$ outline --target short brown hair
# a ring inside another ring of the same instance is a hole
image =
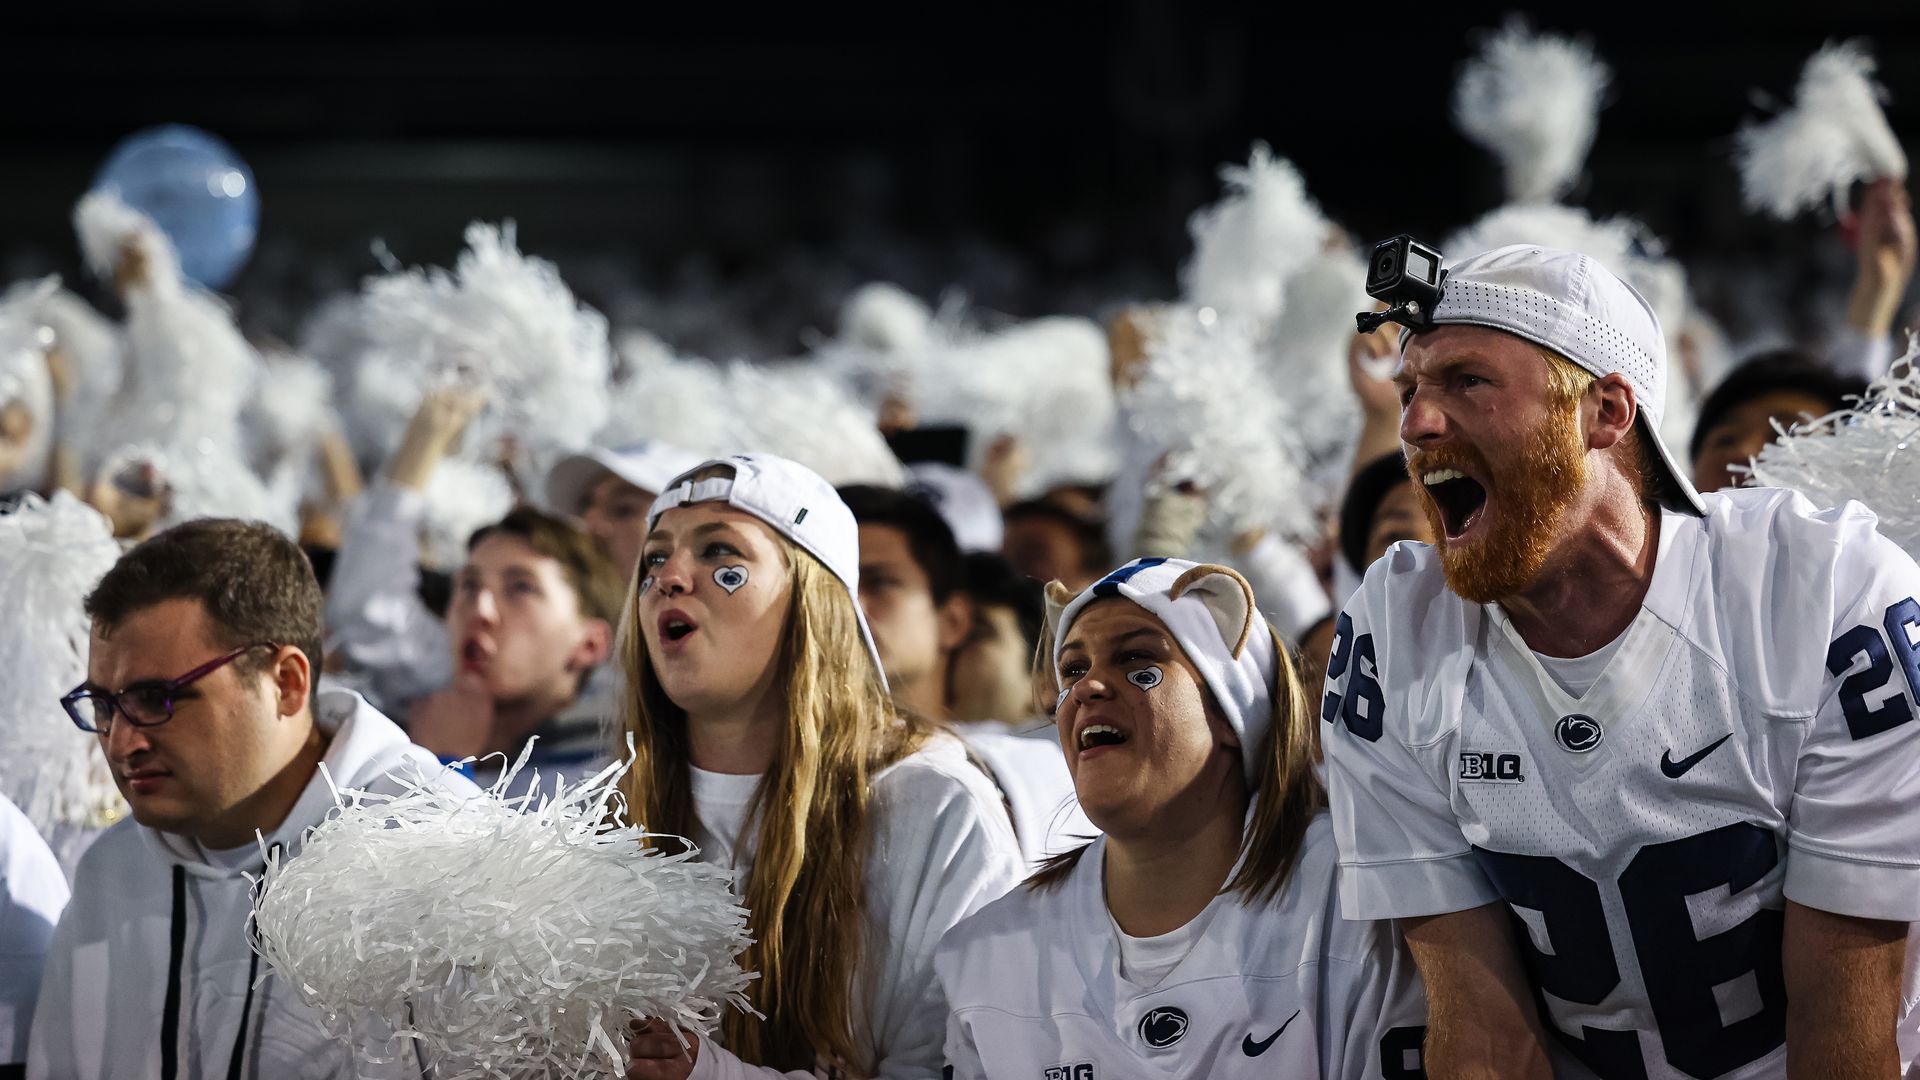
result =
[[[291,538],[264,523],[225,519],[201,519],[174,526],[144,541],[122,556],[84,601],[84,610],[103,632],[109,632],[135,613],[172,599],[199,600],[208,617],[219,646],[232,649],[260,643],[295,646],[305,654],[316,678],[323,665],[324,599],[308,557]],[[257,671],[266,659],[249,655],[236,662]]]
[[[594,536],[565,519],[531,507],[517,507],[504,518],[473,533],[468,544],[469,553],[487,538],[502,534],[520,539],[542,556],[558,561],[583,613],[587,617],[617,625],[627,588],[604,545]]]

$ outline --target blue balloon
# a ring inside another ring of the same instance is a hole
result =
[[[195,127],[173,124],[145,129],[125,138],[116,147],[94,178],[94,190],[113,190],[125,203],[151,217],[177,247],[184,275],[209,289],[220,289],[230,281],[251,255],[258,229],[259,198],[252,172],[244,161],[223,141]]]

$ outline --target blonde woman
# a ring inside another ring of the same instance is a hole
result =
[[[625,784],[633,815],[652,829],[690,837],[704,859],[734,867],[756,941],[742,960],[760,976],[748,992],[764,1019],[732,1012],[715,1040],[688,1035],[691,1054],[661,1021],[635,1024],[627,1076],[655,1080],[792,1076],[935,1077],[940,1073],[946,1009],[931,971],[932,951],[947,928],[1012,887],[1023,863],[998,793],[956,740],[894,710],[857,602],[858,541],[852,513],[823,479],[793,462],[768,455],[745,455],[707,463],[677,478],[656,502],[622,631],[621,660],[629,686],[623,723],[639,757]]]
[[[1257,609],[1251,586],[1231,568],[1153,557],[1129,562],[1076,597],[1054,582],[1048,596],[1053,637],[1043,650],[1061,687],[1055,722],[1082,807],[1104,837],[1054,860],[1025,885],[954,928],[939,950],[935,967],[952,1010],[947,1041],[950,1080],[1093,1080],[1124,1076],[1397,1078],[1418,1077],[1427,1010],[1415,968],[1392,924],[1343,921],[1334,898],[1336,847],[1310,768],[1313,720],[1294,668]]]

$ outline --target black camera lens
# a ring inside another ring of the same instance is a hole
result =
[[[1386,249],[1376,253],[1373,275],[1375,282],[1383,282],[1395,276],[1399,270],[1399,253],[1397,249]]]

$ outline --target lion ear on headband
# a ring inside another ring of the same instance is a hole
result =
[[[1241,658],[1260,617],[1256,608],[1252,587],[1240,573],[1228,567],[1215,564],[1200,564],[1181,574],[1169,590],[1169,598],[1176,601],[1190,595],[1201,600],[1214,620],[1232,658],[1237,661]]]
[[[1058,635],[1060,620],[1065,608],[1070,605],[1078,594],[1059,580],[1052,580],[1047,583],[1044,589],[1045,611],[1045,628],[1049,635]]]

